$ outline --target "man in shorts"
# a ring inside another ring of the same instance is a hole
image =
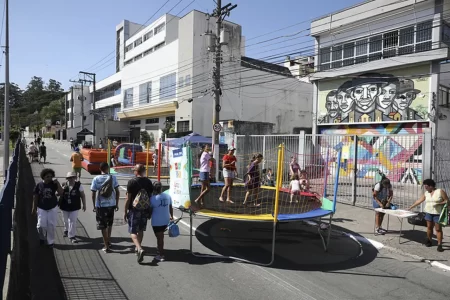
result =
[[[135,178],[129,180],[127,187],[127,198],[124,209],[124,221],[128,223],[128,230],[131,235],[131,238],[136,247],[135,251],[138,263],[142,263],[144,256],[144,251],[142,248],[142,243],[144,235],[144,230],[146,232],[147,222],[150,217],[150,208],[146,209],[139,209],[134,207],[133,202],[138,195],[143,189],[147,193],[148,201],[153,194],[153,186],[151,180],[144,176],[146,169],[144,165],[140,164],[137,164],[134,169]]]
[[[119,185],[115,176],[109,174],[109,167],[107,163],[104,162],[100,164],[101,175],[94,177],[91,186],[93,206],[94,206],[94,212],[96,213],[97,229],[101,230],[105,247],[101,250],[107,253],[111,252],[111,245],[110,241],[114,217],[114,212],[118,211],[118,207],[120,194],[119,189]],[[111,188],[107,188],[108,185]],[[110,193],[107,193],[109,189]]]
[[[70,159],[70,160],[72,163],[73,172],[77,174],[77,179],[80,180],[81,180],[81,172],[82,166],[81,162],[83,161],[83,157],[81,153],[79,152],[79,148],[77,147],[73,150],[75,151],[72,155]]]
[[[46,156],[47,156],[45,143],[43,141],[39,147],[39,163],[41,163],[43,157],[44,163],[45,165],[46,161]]]

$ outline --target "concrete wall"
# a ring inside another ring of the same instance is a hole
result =
[[[367,1],[353,6],[314,20],[311,24],[311,35],[316,36],[332,30],[347,31],[351,27],[355,28],[370,22],[372,27],[372,22],[374,18],[379,18],[380,13],[386,15],[387,19],[395,21],[398,11],[402,12],[409,10],[413,7],[417,10],[422,9],[426,6],[430,7],[435,5],[433,0],[406,0],[402,1],[382,0],[376,0],[374,1]]]

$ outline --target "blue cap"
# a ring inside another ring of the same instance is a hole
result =
[[[79,148],[77,147],[74,149],[77,153],[79,150]]]

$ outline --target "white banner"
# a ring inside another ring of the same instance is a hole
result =
[[[182,149],[176,149],[170,150],[169,154],[170,168],[170,195],[172,199],[173,203],[173,207],[179,208],[181,207],[188,208],[191,206],[190,197],[189,174],[187,154],[187,148],[183,147]]]

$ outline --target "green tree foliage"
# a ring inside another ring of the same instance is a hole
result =
[[[45,120],[49,118],[53,122],[57,120],[63,120],[64,116],[64,91],[60,82],[50,78],[47,84],[42,77],[33,76],[30,81],[25,90],[21,90],[19,86],[13,83],[11,84],[10,91],[11,119],[11,126],[24,127],[29,126],[33,128],[40,128],[45,125]],[[0,97],[4,98],[4,86],[0,86]]]

